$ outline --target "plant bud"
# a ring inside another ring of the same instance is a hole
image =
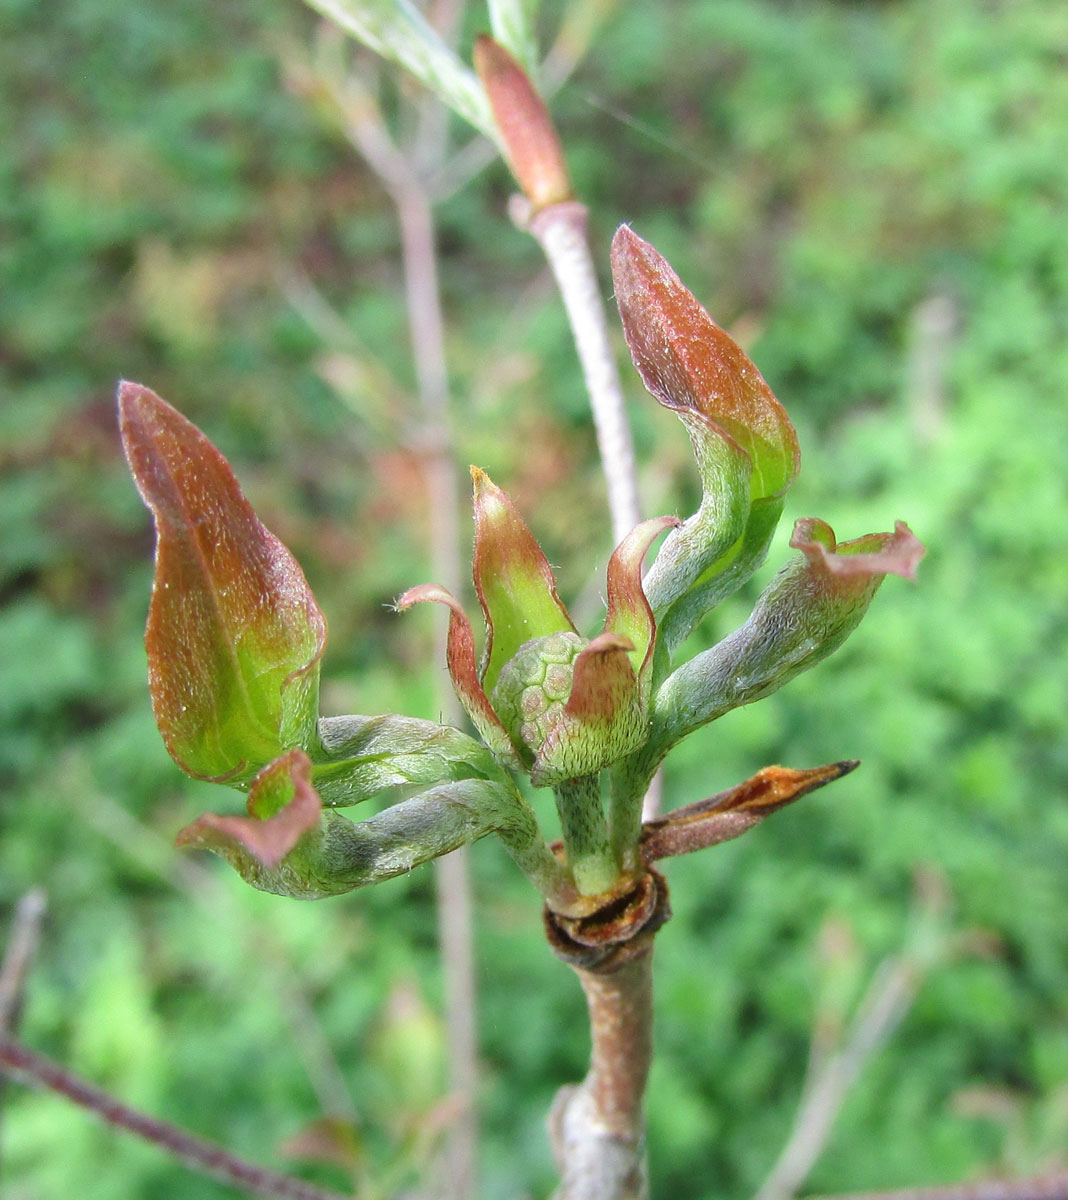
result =
[[[520,753],[525,766],[530,767],[552,729],[560,720],[572,689],[575,659],[588,643],[575,633],[559,632],[528,641],[503,667],[491,697],[492,704]]]

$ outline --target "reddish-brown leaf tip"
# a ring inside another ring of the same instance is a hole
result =
[[[572,190],[562,149],[547,107],[524,70],[511,54],[491,37],[484,34],[475,39],[474,65],[485,89],[510,168],[534,211],[572,199]]]
[[[156,720],[169,752],[188,773],[204,778],[229,779],[249,774],[294,744],[308,745],[317,715],[317,665],[327,638],[325,622],[298,564],[283,544],[258,521],[225,458],[196,426],[149,389],[124,380],[119,390],[120,430],[133,478],[155,521],[157,533],[156,567],[146,632],[150,689]]]
[[[742,449],[751,461],[756,483],[754,497],[780,496],[790,485],[799,470],[800,455],[796,434],[784,410],[751,360],[699,303],[664,258],[625,224],[618,229],[612,243],[611,260],[615,292],[630,353],[647,389],[661,404],[677,412],[695,437],[695,423]]]
[[[893,533],[875,533],[844,543],[837,543],[832,528],[817,518],[804,518],[797,521],[789,544],[792,548],[801,550],[812,566],[838,578],[882,576],[893,573],[915,582],[917,568],[927,549],[904,522],[896,521]]]
[[[642,860],[647,864],[663,858],[686,854],[731,840],[748,831],[772,813],[810,793],[849,774],[859,766],[859,760],[845,760],[811,769],[793,769],[775,765],[766,767],[742,783],[706,799],[673,811],[643,826],[641,845]]]
[[[226,854],[227,850],[246,853],[268,870],[274,869],[294,848],[302,836],[317,825],[322,808],[321,801],[311,782],[311,762],[301,749],[293,749],[263,768],[252,782],[248,800],[249,816],[230,816],[211,813],[205,814],[179,832],[176,841],[180,847],[202,847]],[[262,811],[268,812],[267,816],[255,815]]]

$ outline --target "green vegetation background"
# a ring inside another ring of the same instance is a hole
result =
[[[805,462],[769,564],[745,595],[705,622],[705,640],[730,629],[783,556],[793,518],[819,514],[847,538],[906,518],[931,548],[916,589],[891,579],[849,645],[782,693],[695,736],[670,765],[669,802],[690,802],[775,761],[801,766],[857,756],[863,769],[727,847],[668,867],[677,915],[658,941],[657,1059],[648,1105],[654,1194],[681,1200],[748,1196],[776,1157],[796,1106],[817,1006],[830,1028],[909,928],[916,873],[947,897],[961,952],[930,974],[896,1038],[867,1067],[809,1184],[813,1190],[870,1188],[1068,1165],[1068,1055],[1065,465],[1068,461],[1068,8],[1041,0],[886,0],[882,3],[642,0],[613,8],[596,47],[554,105],[603,267],[613,226],[625,219],[666,254],[713,313],[742,337],[799,428]],[[313,23],[294,1],[0,0],[0,918],[29,886],[45,886],[51,910],[23,1021],[25,1039],[133,1103],[276,1164],[279,1144],[352,1093],[365,1169],[388,1193],[442,1092],[431,871],[336,901],[304,906],[251,892],[217,862],[173,850],[174,831],[227,794],[183,779],[165,755],[151,722],[140,637],[150,581],[151,530],[121,463],[111,405],[118,376],[142,380],[178,405],[226,451],[261,515],[301,559],[330,621],[325,710],[433,715],[428,620],[391,614],[386,602],[426,576],[425,522],[394,217],[378,185],[335,133],[285,86],[278,62],[307,42]],[[440,209],[442,261],[460,453],[509,489],[546,545],[570,597],[585,591],[611,549],[589,421],[567,332],[536,247],[503,216],[509,181],[497,163]],[[545,1196],[553,1174],[541,1121],[556,1086],[582,1074],[586,1049],[580,993],[542,944],[536,898],[494,843],[476,846],[485,1197]],[[4,1193],[13,1200],[188,1200],[232,1195],[44,1095],[7,1090],[3,1126]],[[648,513],[691,511],[696,483],[682,429],[627,375]],[[294,279],[309,280],[342,316],[340,331],[311,323],[294,302]]]

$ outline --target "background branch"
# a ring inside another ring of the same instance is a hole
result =
[[[456,595],[463,593],[460,523],[460,480],[450,422],[450,405],[444,318],[441,301],[433,197],[428,182],[440,169],[448,150],[446,110],[433,94],[422,94],[415,102],[414,131],[402,142],[392,135],[376,98],[352,69],[342,79],[320,69],[313,81],[330,96],[345,136],[375,174],[392,201],[399,226],[406,307],[419,410],[418,446],[425,483],[429,524],[427,540],[431,577]],[[444,987],[450,1089],[458,1104],[449,1136],[443,1186],[450,1200],[471,1200],[477,1191],[477,1004],[474,957],[472,891],[468,851],[464,847],[434,862],[438,931]],[[465,719],[441,666],[446,660],[447,615],[435,613],[433,651],[436,708],[444,721],[461,726]],[[458,0],[440,0],[427,11],[430,23],[446,45],[453,40],[464,5]]]
[[[953,955],[962,945],[960,937],[951,935],[947,928],[948,896],[940,880],[928,873],[917,875],[917,902],[900,952],[885,959],[876,970],[848,1028],[836,1047],[827,1045],[827,1023],[817,1011],[807,1074],[790,1138],[754,1200],[791,1200],[824,1151],[848,1094],[866,1066],[904,1020],[926,975]]]
[[[46,894],[42,888],[34,888],[22,896],[16,906],[0,969],[0,1037],[14,1037],[17,1032],[25,997],[27,981],[40,937],[41,928],[47,905]],[[0,1180],[3,1174],[2,1137],[2,1124],[4,1093],[4,1080],[0,1076]]]
[[[47,1088],[112,1125],[161,1148],[191,1169],[244,1189],[269,1200],[352,1200],[337,1193],[260,1167],[240,1159],[222,1147],[129,1107],[50,1060],[7,1037],[0,1036],[0,1069],[27,1085]]]
[[[813,1198],[813,1200],[1068,1200],[1068,1172],[1053,1173],[1013,1180],[991,1180],[934,1187],[878,1192],[853,1193]]]

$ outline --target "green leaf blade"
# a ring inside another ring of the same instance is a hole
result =
[[[121,433],[134,480],[155,521],[157,536],[156,566],[146,634],[151,696],[157,724],[169,752],[182,769],[197,777],[242,784],[285,749],[314,742],[318,695],[318,664],[325,645],[326,625],[300,568],[287,549],[256,518],[224,457],[193,424],[145,387],[124,382],[119,397]]]
[[[555,578],[543,551],[508,496],[480,470],[473,467],[475,524],[474,581],[487,626],[487,644],[481,681],[486,694],[491,694],[503,665],[513,657],[520,646],[533,639],[560,632],[578,633],[557,593]]]
[[[653,699],[649,754],[659,758],[684,736],[730,710],[768,696],[798,674],[816,665],[840,646],[860,622],[887,573],[912,579],[925,549],[903,522],[897,522],[894,532],[873,534],[838,545],[830,526],[813,518],[797,522],[791,544],[802,552],[783,567],[762,594],[747,622],[716,645],[679,668],[665,681]]]

